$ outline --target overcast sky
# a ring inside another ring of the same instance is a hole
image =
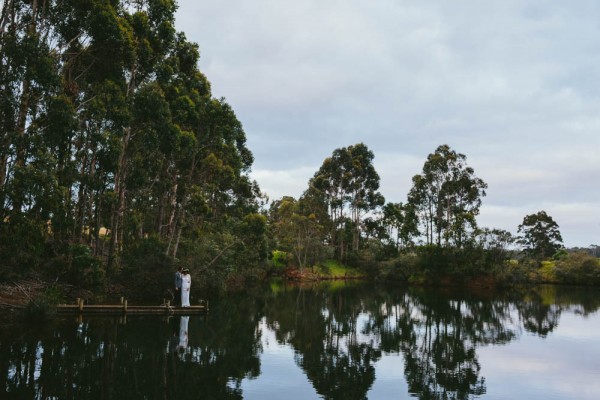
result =
[[[405,202],[413,175],[420,173],[427,156],[443,143],[467,156],[467,162],[489,186],[478,219],[479,226],[505,229],[515,233],[524,216],[544,209],[559,224],[566,247],[600,244],[600,3],[596,0],[561,1],[529,0],[482,1],[478,0],[289,0],[179,0],[176,28],[201,47],[200,68],[212,84],[213,96],[226,98],[245,128],[249,147],[256,159],[251,174],[272,201],[288,194],[297,197],[305,190],[308,181],[334,149],[364,142],[375,154],[374,164],[381,178],[380,191],[388,201]]]

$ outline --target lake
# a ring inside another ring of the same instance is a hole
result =
[[[0,329],[0,379],[6,398],[17,399],[354,399],[597,399],[600,389],[600,293],[599,289],[541,286],[519,291],[463,290],[391,287],[338,283],[312,287],[291,287],[276,283],[250,294],[238,294],[212,301],[208,315],[184,317],[62,317],[45,324],[28,325],[3,323]]]

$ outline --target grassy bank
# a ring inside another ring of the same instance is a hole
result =
[[[333,260],[329,260],[309,268],[300,269],[296,268],[286,268],[283,274],[284,278],[295,281],[310,281],[333,280],[363,279],[367,277],[366,273],[357,268],[350,267]]]

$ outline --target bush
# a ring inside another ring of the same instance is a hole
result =
[[[47,257],[47,245],[45,241],[46,237],[44,230],[47,226],[43,222],[15,217],[9,220],[0,221],[0,261],[0,280],[7,280],[18,279],[28,275]]]
[[[72,283],[78,286],[91,288],[104,286],[105,282],[105,271],[102,267],[102,263],[100,259],[91,255],[91,250],[87,245],[73,244],[69,248],[70,267],[68,271],[69,276],[68,280]]]
[[[558,260],[567,257],[569,253],[564,249],[559,249],[557,252],[556,251],[552,257],[553,260]]]
[[[419,259],[416,253],[405,253],[392,260],[380,263],[380,273],[378,279],[386,281],[391,280],[405,282],[414,280],[417,275],[423,271],[420,267]]]
[[[159,302],[162,298],[167,298],[166,291],[174,289],[174,275],[176,270],[173,259],[165,254],[165,244],[161,242],[158,238],[151,237],[138,240],[130,245],[125,251],[123,255],[123,266],[118,279],[125,286],[128,297],[136,297],[142,299],[154,299]]]
[[[556,262],[555,273],[562,283],[588,284],[600,284],[600,263],[598,258],[583,252],[569,254]]]
[[[37,322],[48,320],[54,316],[56,312],[56,305],[62,301],[62,296],[60,291],[55,288],[51,287],[44,290],[44,291],[34,296],[26,305],[24,311],[24,317],[29,320]]]
[[[286,252],[278,250],[274,250],[272,253],[271,265],[276,269],[281,270],[288,266],[288,262],[289,254]]]

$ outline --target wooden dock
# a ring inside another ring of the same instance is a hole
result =
[[[123,300],[121,304],[107,305],[94,305],[84,304],[83,299],[78,299],[77,304],[61,304],[57,306],[57,313],[82,314],[103,314],[152,315],[192,315],[204,313],[208,311],[208,302],[198,305],[194,305],[187,307],[183,307],[171,306],[168,301],[161,305],[156,306],[138,305],[128,305],[127,300]]]

